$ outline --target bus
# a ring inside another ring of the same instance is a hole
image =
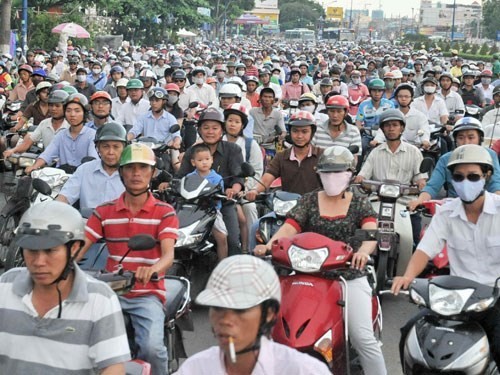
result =
[[[303,28],[299,28],[295,29],[285,30],[285,40],[290,41],[305,41],[303,42],[311,41],[315,41],[315,32],[312,30],[307,29]]]
[[[322,40],[335,42],[333,41],[339,42],[343,41],[354,42],[356,38],[355,39],[355,34],[354,30],[338,28],[325,28],[323,31],[322,36]]]

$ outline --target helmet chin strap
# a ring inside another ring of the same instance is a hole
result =
[[[109,113],[105,115],[98,115],[93,112],[92,111],[93,116],[99,119],[104,119],[108,117],[109,117],[110,113]]]
[[[149,185],[145,190],[139,191],[141,192],[135,193],[131,192],[128,188],[125,189],[127,193],[133,196],[133,197],[137,197],[149,192]]]

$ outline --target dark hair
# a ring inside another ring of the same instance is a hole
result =
[[[330,76],[335,75],[339,75],[341,74],[341,70],[338,68],[336,67],[332,67],[334,68],[331,68],[329,72]]]
[[[197,144],[192,146],[191,160],[194,160],[195,156],[200,153],[203,152],[207,152],[211,153],[210,149],[207,145],[200,143],[202,144]]]
[[[272,97],[275,98],[275,92],[272,88],[268,87],[264,88],[263,88],[260,93],[260,98],[262,98],[263,94],[266,93],[270,93],[274,96]]]
[[[272,299],[270,299],[265,301],[261,304],[262,308],[261,317],[261,321],[258,336],[263,336],[269,337],[271,333],[272,328],[273,328],[277,321],[277,316],[280,306],[279,301]],[[268,322],[267,319],[267,315],[270,308],[275,314],[275,318]]]

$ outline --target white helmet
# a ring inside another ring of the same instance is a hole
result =
[[[239,86],[235,84],[226,84],[220,89],[219,93],[219,97],[223,98],[224,97],[234,97],[241,98],[242,92]]]

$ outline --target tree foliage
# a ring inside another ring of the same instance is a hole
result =
[[[500,0],[487,0],[483,2],[483,7],[482,11],[483,15],[483,24],[482,22],[484,32],[483,36],[491,39],[496,40],[496,34],[497,30],[500,30]]]
[[[226,21],[226,27],[229,27],[233,21],[242,15],[247,11],[252,10],[255,6],[255,0],[214,0],[211,7],[212,13],[213,25],[215,33],[218,37],[222,37],[224,21]]]
[[[281,30],[297,28],[315,28],[318,23],[319,18],[326,15],[323,8],[320,4],[310,0],[283,0],[279,2],[280,15],[279,22]]]

